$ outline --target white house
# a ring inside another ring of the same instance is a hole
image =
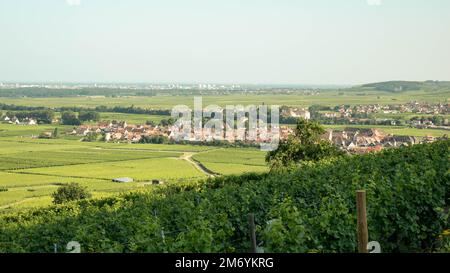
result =
[[[81,126],[79,127],[75,130],[77,135],[81,135],[85,136],[89,133],[91,132],[89,128],[85,126]]]
[[[290,112],[290,116],[297,118],[304,118],[302,119],[309,120],[311,117],[310,112],[308,110],[300,109],[302,110],[295,109],[291,109]]]
[[[37,120],[33,119],[29,119],[23,122],[26,124],[29,125],[37,125]]]
[[[107,142],[111,140],[111,133],[106,133],[105,136],[105,141]]]

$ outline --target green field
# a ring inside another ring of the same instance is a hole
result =
[[[0,192],[0,212],[51,204],[51,195],[61,183],[77,182],[85,186],[96,198],[149,186],[149,181],[156,179],[163,180],[168,183],[175,183],[179,181],[205,179],[211,173],[222,175],[268,171],[267,166],[264,161],[265,154],[256,149],[240,148],[224,148],[190,145],[127,144],[123,143],[81,142],[81,137],[66,135],[75,127],[58,125],[20,126],[0,123],[0,187],[8,190]],[[328,106],[370,104],[392,104],[410,102],[411,100],[433,102],[446,102],[450,96],[449,90],[426,90],[402,92],[398,93],[361,89],[347,89],[343,90],[321,90],[315,95],[305,95],[301,93],[279,94],[238,93],[223,95],[203,95],[203,106],[213,104],[222,105],[284,105],[306,107],[315,104]],[[100,97],[28,98],[0,98],[0,103],[31,106],[62,107],[131,106],[151,109],[169,109],[176,105],[184,104],[193,107],[194,96],[162,95],[150,97]],[[149,120],[158,123],[169,116],[101,112],[101,120],[122,120],[132,124],[142,124]],[[428,135],[441,136],[449,131],[426,129],[415,129],[404,126],[375,126],[385,133],[399,135],[410,135],[420,137]],[[42,131],[51,132],[57,127],[60,137],[56,139],[40,139],[36,138]],[[136,182],[122,184],[114,183],[110,180],[119,177],[132,177]],[[374,126],[329,125],[325,127],[341,130],[347,127],[370,128]],[[392,116],[380,114],[376,118],[395,118],[410,119],[414,114]]]
[[[264,161],[265,153],[256,149],[242,148],[221,148],[204,146],[184,145],[135,144],[92,142],[81,142],[78,137],[67,138],[62,134],[61,139],[37,139],[32,137],[43,131],[51,131],[57,126],[61,132],[72,130],[70,126],[49,125],[29,126],[23,126],[0,124],[0,187],[9,189],[0,193],[0,212],[4,212],[39,206],[45,206],[51,204],[51,195],[61,183],[75,182],[87,187],[93,196],[100,197],[150,186],[148,182],[154,179],[163,180],[167,183],[175,183],[180,181],[204,179],[208,175],[201,171],[195,163],[200,164],[210,171],[219,175],[240,174],[250,172],[264,172],[268,170]],[[439,136],[448,132],[440,130],[422,130],[405,127],[377,126],[384,132],[393,134],[422,136],[429,135]],[[110,181],[119,177],[132,177],[136,182],[122,184]],[[339,125],[326,127],[340,130],[353,126]],[[186,155],[192,155],[193,161],[184,160]],[[370,128],[373,126],[357,126],[356,127]]]
[[[267,170],[264,164],[264,153],[251,149],[219,149],[215,147],[187,145],[131,144],[121,143],[85,142],[79,141],[79,137],[67,138],[63,135],[58,139],[41,139],[31,138],[44,131],[50,131],[57,127],[63,132],[71,129],[72,127],[52,125],[24,126],[0,124],[0,188],[6,188],[8,191],[0,191],[0,212],[5,212],[38,206],[45,206],[51,204],[51,195],[61,183],[75,182],[87,187],[94,197],[101,197],[146,187],[151,187],[151,181],[155,179],[162,180],[166,183],[203,179],[209,177],[194,164],[199,162],[215,173],[228,174],[237,174],[251,171],[258,172]],[[130,177],[135,180],[131,183],[113,183],[112,179],[120,177]],[[195,161],[185,160],[186,155],[194,155]]]
[[[163,119],[166,119],[170,117],[168,116],[155,115],[135,114],[118,113],[104,112],[106,113],[101,113],[101,119],[104,120],[113,121],[111,120],[125,121],[129,124],[144,124],[148,121],[152,121],[157,124]]]
[[[207,168],[216,173],[227,175],[230,174],[238,174],[248,172],[263,172],[268,170],[268,169],[264,160],[265,156],[265,153],[254,149],[240,149],[228,148],[226,149],[220,149],[197,154],[193,158],[203,164]]]
[[[372,117],[379,119],[397,119],[407,121],[409,121],[411,118],[416,117],[432,118],[434,116],[432,115],[421,114],[415,113],[394,113],[396,114],[390,113],[377,113],[372,115],[374,116]],[[450,119],[450,115],[439,115],[446,119]]]
[[[100,179],[109,181],[115,178],[124,177],[133,177],[135,181],[146,182],[152,181],[152,179],[159,179],[171,181],[183,178],[183,179],[200,178],[204,176],[187,162],[178,158],[162,157],[161,158],[129,160],[127,161],[107,162],[88,164],[71,165],[45,168],[36,168],[25,170],[26,174],[41,174],[59,177],[69,177],[93,179]],[[21,173],[23,171],[16,171]]]
[[[445,135],[449,135],[450,131],[445,130],[433,129],[421,129],[413,128],[406,126],[392,126],[370,125],[324,125],[325,128],[340,130],[344,130],[346,128],[374,128],[378,129],[387,134],[407,136],[411,136],[420,137],[428,136],[441,137]]]
[[[345,104],[351,105],[364,104],[387,104],[406,103],[412,100],[418,101],[437,102],[447,102],[450,97],[450,91],[445,89],[441,90],[424,90],[401,92],[397,93],[391,92],[360,89],[346,89],[342,90],[320,90],[319,94],[315,95],[306,95],[301,93],[281,94],[269,94],[241,93],[218,95],[203,95],[203,105],[217,104],[221,106],[241,104],[244,105],[259,105],[264,103],[268,105],[283,105],[305,107],[315,104],[329,106],[333,106]],[[137,107],[157,109],[170,109],[176,105],[184,105],[193,106],[194,96],[168,95],[166,96],[140,97],[126,96],[128,97],[76,97],[54,98],[0,98],[1,102],[7,104],[34,106],[57,107],[94,107],[101,105],[112,107],[117,106],[128,106],[133,105]]]

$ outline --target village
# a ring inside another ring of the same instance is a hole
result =
[[[437,103],[437,104],[426,103],[416,102],[408,102],[410,103],[395,105],[383,105],[377,104],[359,105],[355,107],[357,113],[362,113],[367,114],[374,113],[395,114],[406,113],[425,114],[429,115],[448,114],[450,113],[450,109],[448,104]],[[339,110],[341,112],[345,112],[342,106]]]
[[[107,122],[101,122],[96,125],[82,125],[76,128],[69,134],[85,137],[91,134],[102,135],[101,139],[107,142],[120,142],[139,143],[145,137],[162,137],[174,141],[195,141],[199,142],[218,141],[225,141],[231,143],[236,141],[240,141],[249,143],[258,144],[265,142],[270,142],[271,138],[263,138],[264,131],[258,127],[253,136],[246,131],[245,128],[239,129],[232,129],[226,125],[222,127],[220,132],[214,128],[202,128],[199,133],[192,129],[190,135],[180,137],[178,128],[174,125],[141,125],[129,124],[125,121],[109,121]],[[281,139],[285,139],[294,132],[291,127],[285,126],[280,126],[280,131],[271,135],[278,135]],[[270,130],[266,134],[271,136]]]
[[[267,142],[267,139],[260,138],[261,131],[258,130],[257,138],[251,138],[247,132],[241,131],[235,129],[231,134],[225,132],[221,135],[215,135],[214,130],[204,128],[199,138],[198,136],[180,139],[176,137],[174,126],[162,126],[140,125],[127,124],[125,121],[113,121],[111,122],[102,122],[96,125],[83,125],[74,129],[71,134],[83,137],[93,134],[101,135],[103,140],[107,142],[118,142],[139,143],[145,137],[163,137],[173,142],[182,141],[202,141],[206,142],[216,140],[224,141],[232,143],[238,140],[255,145]],[[344,150],[350,153],[365,153],[379,151],[386,148],[392,148],[432,142],[440,139],[432,136],[419,137],[409,136],[401,136],[386,134],[378,129],[346,128],[342,130],[327,129],[325,134],[321,135],[321,139],[329,141]],[[279,134],[280,140],[285,140],[290,136],[294,134],[294,128],[287,126],[280,126]],[[244,136],[240,140],[238,136]]]
[[[350,106],[348,105],[342,105],[315,113],[314,118],[325,124],[354,124],[367,125],[372,124],[398,126],[404,125],[408,125],[412,127],[422,129],[429,128],[450,130],[450,126],[449,119],[443,117],[450,114],[450,109],[449,104],[437,103],[437,104],[414,102],[395,105],[386,105],[374,104]],[[404,114],[413,116],[410,118],[404,119],[400,118]]]
[[[275,137],[285,140],[294,133],[293,125],[299,117],[308,120],[313,119],[323,124],[344,124],[339,130],[328,129],[320,138],[331,142],[342,149],[351,153],[364,153],[374,151],[379,151],[385,148],[407,146],[435,141],[436,137],[430,136],[419,137],[404,135],[395,135],[387,134],[375,127],[380,123],[364,123],[367,116],[378,113],[387,114],[398,114],[409,113],[417,116],[407,121],[410,128],[425,129],[435,129],[450,130],[448,115],[450,111],[448,104],[436,104],[412,102],[406,104],[394,105],[382,105],[376,104],[349,106],[343,105],[332,108],[328,107],[329,111],[325,110],[317,111],[314,107],[304,108],[282,106],[280,111],[281,116],[279,130],[276,135],[261,128],[256,128],[256,132],[250,134],[244,129],[232,129],[226,123],[216,132],[215,128],[202,128],[200,132],[192,130],[191,135],[180,138],[177,134],[178,130],[173,124],[160,123],[159,125],[153,124],[129,124],[125,121],[101,121],[94,125],[90,124],[82,124],[72,130],[69,135],[78,136],[87,141],[123,142],[132,143],[150,143],[177,142],[206,142],[243,143],[251,146],[269,142]],[[11,115],[6,115],[1,118],[2,123],[18,125],[37,125],[39,120],[25,116],[22,114],[21,119]],[[381,125],[399,126],[398,121],[393,120]],[[54,133],[48,132],[41,133],[42,138],[51,138]],[[359,128],[352,126],[344,126],[346,125],[374,125],[369,127]],[[54,124],[60,121],[49,119]],[[294,123],[282,123],[287,120]],[[338,123],[343,120],[349,123]],[[245,118],[241,122],[249,121]]]

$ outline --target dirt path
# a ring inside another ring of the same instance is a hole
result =
[[[28,197],[30,198],[26,198],[12,203],[5,204],[7,205],[0,206],[0,210],[2,210],[13,207],[14,206],[27,202],[31,200],[34,200],[40,198],[38,197]]]
[[[210,170],[204,166],[204,165],[197,161],[191,158],[196,153],[192,153],[188,152],[186,153],[184,153],[180,158],[188,162],[196,168],[205,174],[210,177],[214,177],[218,176],[218,174]]]

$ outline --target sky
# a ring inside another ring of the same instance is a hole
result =
[[[146,82],[282,84],[356,84],[392,80],[450,80],[450,1],[446,0],[38,0],[0,0],[0,82]]]

